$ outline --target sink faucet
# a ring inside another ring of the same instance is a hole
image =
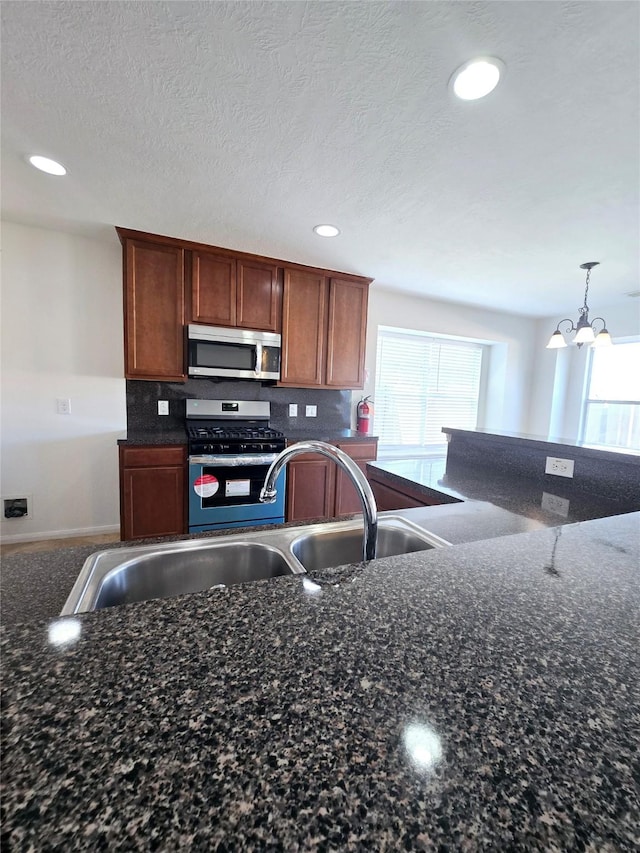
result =
[[[373,560],[376,555],[378,522],[377,521],[377,508],[372,490],[364,474],[354,461],[343,451],[338,448],[321,441],[309,440],[292,445],[281,452],[272,463],[266,475],[263,487],[260,493],[260,501],[270,503],[275,501],[277,492],[275,486],[276,480],[282,468],[295,456],[305,453],[317,453],[331,459],[348,474],[360,497],[363,509],[364,521],[363,552],[363,560]]]

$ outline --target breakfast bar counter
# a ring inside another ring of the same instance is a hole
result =
[[[403,556],[58,619],[39,620],[3,629],[3,834],[7,849],[250,850],[637,850],[640,843],[640,792],[637,775],[640,712],[639,607],[640,513],[506,535]],[[444,516],[457,508],[446,506],[412,511]]]

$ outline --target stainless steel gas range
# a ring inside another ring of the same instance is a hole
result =
[[[284,522],[285,494],[285,471],[280,475],[277,486],[278,496],[274,504],[264,504],[259,501],[259,493],[269,466],[286,444],[284,434],[269,427],[270,403],[263,401],[198,400],[186,400],[186,425],[189,443],[189,532],[198,532],[216,529],[278,523]]]

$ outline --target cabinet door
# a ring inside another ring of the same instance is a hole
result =
[[[326,337],[327,282],[323,275],[285,269],[282,321],[282,359],[280,384],[298,387],[312,387],[324,384],[325,341]]]
[[[335,502],[335,515],[339,516],[362,512],[362,504],[358,493],[349,477],[342,469],[338,467],[336,477]],[[349,455],[356,463],[366,477],[367,473],[367,462],[375,460],[377,455],[377,441],[365,441],[356,443],[340,444],[336,445]]]
[[[237,317],[236,260],[204,251],[193,251],[192,256],[192,321],[223,326],[235,326]]]
[[[125,241],[125,377],[131,379],[152,379],[185,380],[184,323],[184,252],[181,248],[130,239]]]
[[[326,386],[349,389],[362,388],[364,383],[364,365],[368,295],[368,284],[331,278],[330,283],[326,367]]]
[[[239,260],[237,264],[237,315],[236,319],[238,328],[244,328],[279,332],[281,324],[282,286],[278,276],[278,267],[257,262]]]
[[[335,465],[331,460],[310,454],[297,457],[289,463],[287,477],[287,521],[293,521],[323,518],[329,518],[333,516],[335,489]]]
[[[181,534],[185,532],[186,474],[186,453],[184,447],[121,448],[120,460],[121,514],[121,539],[125,541],[139,538]]]

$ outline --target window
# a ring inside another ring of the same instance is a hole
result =
[[[441,430],[443,426],[472,429],[477,425],[483,346],[475,343],[431,336],[422,333],[379,327],[378,334],[375,392],[375,430],[379,437],[380,447],[388,455],[401,452],[406,456],[442,452],[446,443],[445,437]]]
[[[640,450],[640,342],[616,344],[612,347],[591,350],[590,374],[583,415],[582,439],[585,444]]]

